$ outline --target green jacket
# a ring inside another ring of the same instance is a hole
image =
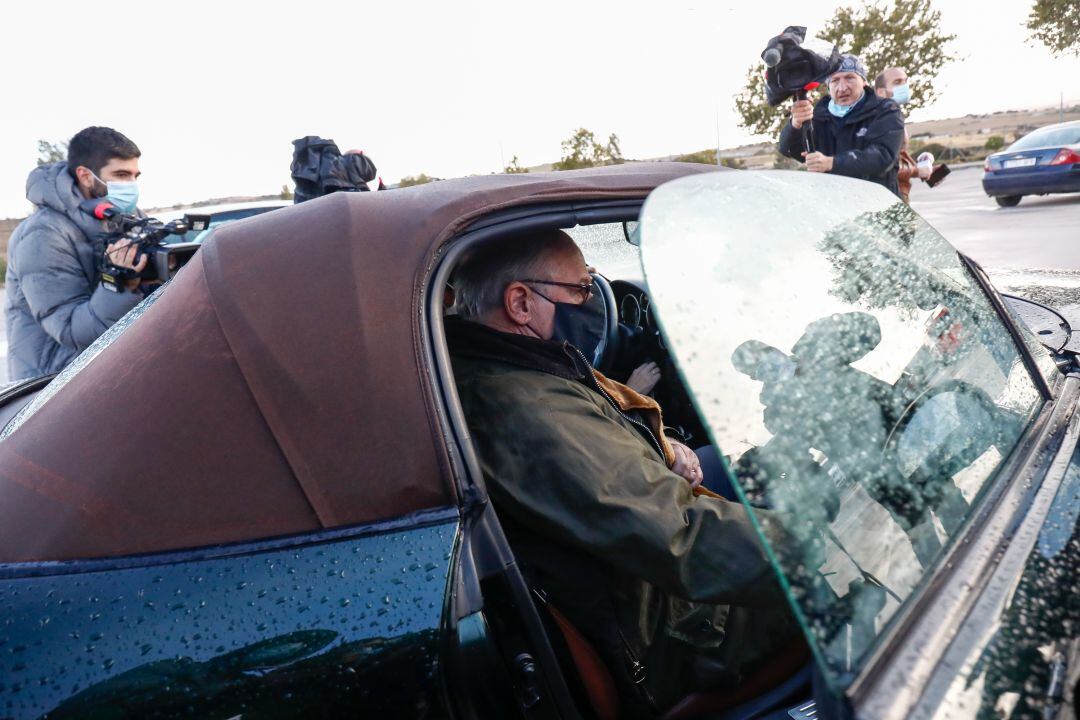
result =
[[[603,393],[591,368],[572,346],[497,332],[481,325],[452,318],[447,320],[447,334],[460,398],[491,499],[525,572],[599,649],[631,704],[636,694],[629,685],[631,655],[647,666],[645,686],[662,708],[700,683],[737,683],[741,672],[791,637],[792,623],[775,577],[743,505],[694,493],[687,481],[670,470],[656,441]]]

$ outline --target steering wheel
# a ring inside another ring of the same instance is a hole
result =
[[[619,342],[618,321],[618,310],[611,286],[607,279],[597,273],[590,273],[596,290],[593,299],[589,302],[602,302],[604,306],[605,325],[603,337],[597,347],[591,362],[594,368],[603,373],[609,369],[616,356]]]

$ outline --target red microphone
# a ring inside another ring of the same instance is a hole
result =
[[[122,214],[112,203],[105,199],[99,198],[82,201],[80,208],[85,212],[91,215],[96,219],[103,220]]]

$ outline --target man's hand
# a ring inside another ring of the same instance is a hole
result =
[[[791,123],[794,129],[800,129],[804,123],[812,121],[814,108],[810,100],[801,100],[794,103],[791,114]]]
[[[675,461],[671,468],[671,470],[689,482],[692,488],[698,487],[703,479],[700,461],[694,451],[679,442],[669,440],[675,456]]]
[[[831,172],[833,165],[833,157],[825,155],[819,152],[812,152],[811,154],[803,153],[807,170],[811,172],[819,172],[824,173]]]
[[[117,267],[131,269],[140,274],[146,266],[149,258],[145,254],[136,262],[139,246],[127,238],[108,245],[104,251],[109,263]],[[127,290],[134,290],[140,283],[140,278],[134,278],[126,282]]]
[[[625,384],[629,387],[642,395],[646,395],[654,389],[661,376],[661,372],[656,362],[648,362],[636,367]]]

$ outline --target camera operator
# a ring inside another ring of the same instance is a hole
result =
[[[27,198],[37,208],[11,235],[8,251],[5,310],[8,344],[8,372],[10,380],[25,379],[59,371],[142,299],[136,278],[114,293],[100,284],[101,244],[97,237],[108,230],[107,224],[79,208],[81,201],[104,197],[123,213],[137,212],[140,149],[129,139],[109,127],[87,127],[76,134],[69,143],[68,160],[41,166],[32,171],[27,181]],[[125,239],[103,248],[111,265],[142,271],[147,261],[145,255],[135,263],[137,248]]]
[[[856,55],[844,54],[837,70],[828,77],[829,95],[821,99],[815,107],[809,100],[800,100],[793,105],[790,122],[782,129],[778,149],[784,155],[806,163],[807,171],[826,172],[877,182],[898,195],[897,162],[904,135],[904,122],[898,105],[892,100],[879,97],[866,83],[866,69]],[[812,123],[812,151],[807,152],[803,135],[803,125]]]

